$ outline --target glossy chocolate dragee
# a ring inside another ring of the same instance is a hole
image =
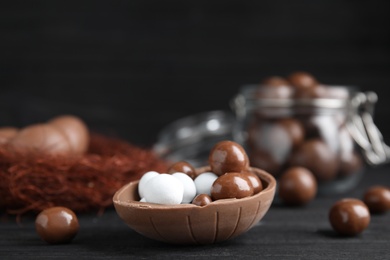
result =
[[[329,213],[329,220],[332,227],[335,231],[341,235],[346,236],[355,236],[363,232],[368,226],[370,222],[370,213],[368,208],[364,202],[358,199],[349,198],[345,198],[338,201],[330,208]]]
[[[366,190],[365,194],[364,192],[363,200],[369,209],[371,213],[384,213],[390,210],[390,189],[387,187],[379,185],[375,186],[373,186]]]
[[[180,161],[175,163],[168,168],[168,173],[171,174],[177,172],[181,172],[186,174],[192,178],[193,179],[195,179],[196,175],[196,172],[194,167],[189,163],[185,161]]]
[[[193,199],[192,204],[199,206],[205,206],[211,203],[212,202],[212,198],[209,195],[205,194],[200,194],[198,195]]]
[[[347,116],[344,109],[337,110],[315,109],[309,106],[296,106],[289,108],[274,107],[272,112],[270,108],[257,107],[252,112],[248,111],[245,126],[245,147],[252,165],[263,169],[278,177],[287,167],[300,166],[307,168],[312,172],[320,185],[324,182],[330,182],[334,180],[343,180],[359,174],[364,166],[363,159],[357,148],[353,138],[346,127]],[[298,105],[314,99],[328,99],[347,100],[350,96],[349,90],[342,87],[329,87],[321,83],[314,77],[307,72],[299,71],[291,74],[285,78],[276,76],[267,78],[257,87],[266,91],[270,88],[281,85],[290,87],[293,91],[290,101],[303,102]],[[267,98],[265,94],[257,97],[261,105],[262,100]],[[267,83],[268,87],[264,87],[263,83]],[[282,111],[279,115],[276,111]]]
[[[79,229],[79,225],[77,217],[75,213],[71,210],[67,208],[63,207],[54,207],[43,210],[36,218],[35,223],[36,230],[39,236],[45,241],[50,244],[57,244],[68,243],[72,241],[77,234]]]
[[[210,152],[208,161],[212,172],[219,176],[228,172],[241,172],[246,170],[249,166],[249,160],[247,155],[243,147],[237,143],[232,141],[226,140],[227,141],[222,141],[218,143],[214,146]]]
[[[236,198],[238,199],[250,196],[254,194],[253,186],[252,186],[251,182],[247,176],[242,173],[229,172],[225,174],[218,177],[214,182],[211,188],[211,196],[213,200],[225,199],[232,198]]]

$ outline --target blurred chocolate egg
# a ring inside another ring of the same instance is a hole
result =
[[[312,139],[305,142],[294,151],[288,163],[292,166],[301,166],[306,168],[314,174],[318,181],[327,181],[331,180],[335,178],[339,167],[339,161],[336,153],[332,151],[326,143],[319,139]]]
[[[71,145],[72,151],[76,155],[84,154],[87,150],[89,145],[89,131],[85,123],[79,118],[75,116],[69,115],[62,115],[64,116],[59,116],[49,121],[48,123],[53,126],[60,130],[66,137]]]
[[[1,127],[0,130],[0,144],[4,144],[7,143],[18,133],[19,129],[14,127]]]
[[[67,139],[64,134],[55,127],[47,124],[34,124],[36,125],[31,125],[20,130],[16,136],[10,141],[10,145],[16,150],[30,153],[45,153],[53,155],[70,155],[72,151],[71,147]]]

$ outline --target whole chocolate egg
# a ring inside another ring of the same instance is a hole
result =
[[[235,142],[231,141],[221,141],[215,145],[211,150],[209,156],[209,163],[212,172],[219,176],[224,174],[228,172],[241,172],[247,170],[249,166],[249,160],[245,150],[241,145]]]
[[[211,196],[213,200],[225,199],[232,198],[236,198],[238,199],[250,196],[252,196],[254,193],[253,187],[250,180],[242,173],[231,172],[222,175],[217,178],[214,182],[211,188]]]
[[[65,135],[69,142],[71,146],[72,150],[75,155],[79,155],[84,153],[87,151],[89,144],[89,131],[85,123],[79,118],[75,116],[71,115],[62,115],[64,116],[59,116],[47,122],[58,129]]]
[[[339,167],[339,161],[336,153],[332,151],[326,143],[319,139],[311,139],[304,142],[293,152],[289,161],[290,166],[301,166],[307,169],[312,172],[319,181],[327,181],[331,180],[335,178]]]
[[[20,130],[16,136],[9,143],[15,150],[27,152],[31,154],[36,154],[45,153],[53,155],[71,155],[72,149],[67,139],[63,133],[56,128],[50,125],[46,124],[34,124],[36,125],[31,125]]]

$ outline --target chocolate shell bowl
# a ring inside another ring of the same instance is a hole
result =
[[[113,198],[113,203],[118,214],[125,223],[132,229],[142,235],[151,239],[173,244],[211,244],[234,238],[246,232],[256,225],[267,212],[274,198],[276,183],[275,179],[268,173],[257,168],[250,168],[250,171],[256,174],[262,182],[264,189],[258,193],[249,197],[238,199],[225,199],[217,200],[205,206],[199,206],[191,204],[166,205],[142,202],[139,202],[138,187],[138,181],[131,182],[120,189],[116,192]],[[197,174],[209,171],[209,167],[197,168]]]

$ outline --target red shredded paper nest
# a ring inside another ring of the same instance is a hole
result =
[[[146,172],[152,170],[163,172],[167,169],[166,163],[149,150],[135,146],[119,139],[111,138],[92,133],[88,152],[80,158],[72,161],[65,158],[41,156],[28,157],[21,154],[12,153],[5,147],[0,147],[0,210],[5,210],[7,213],[21,215],[28,212],[38,212],[48,207],[59,206],[67,207],[77,212],[85,212],[95,210],[101,211],[108,207],[112,206],[112,197],[119,188],[131,181],[139,179]]]

